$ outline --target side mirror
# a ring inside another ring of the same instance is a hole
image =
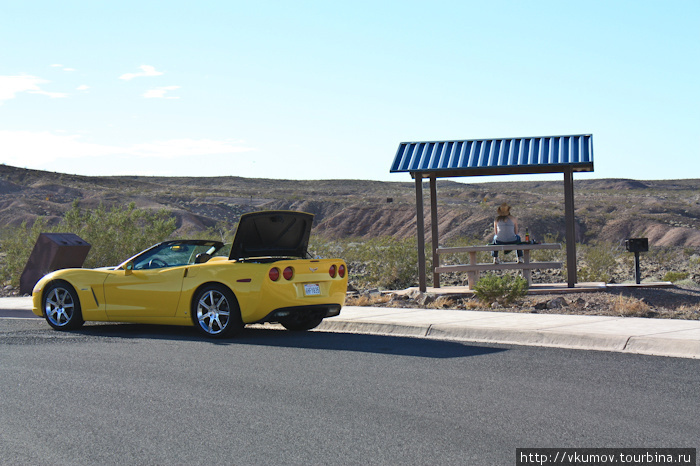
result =
[[[124,267],[125,273],[125,275],[131,275],[133,272],[134,266],[134,262],[132,261],[130,261],[126,263]]]

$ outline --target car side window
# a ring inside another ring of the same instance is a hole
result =
[[[138,270],[157,269],[169,267],[181,266],[189,264],[189,259],[192,254],[194,247],[190,245],[174,244],[163,246],[154,250],[148,251],[135,259],[134,264],[134,270]]]

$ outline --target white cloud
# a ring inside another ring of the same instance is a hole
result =
[[[77,87],[76,90],[83,91],[88,90],[89,88],[89,86],[85,85],[81,85]]]
[[[0,153],[0,163],[31,168],[47,169],[47,165],[60,160],[82,158],[103,158],[106,166],[113,168],[119,164],[119,158],[129,156],[133,157],[157,159],[173,159],[183,157],[192,157],[230,154],[250,151],[255,149],[243,145],[240,141],[231,140],[191,139],[186,138],[158,141],[121,146],[83,142],[80,135],[60,134],[47,131],[38,132],[26,131],[0,131],[0,145],[3,149]]]
[[[52,64],[49,66],[56,68],[62,68],[63,71],[71,72],[76,70],[74,68],[64,67],[64,65],[62,64]]]
[[[119,79],[128,80],[133,79],[137,77],[146,77],[163,75],[163,72],[156,71],[154,67],[149,65],[143,65],[139,67],[142,71],[135,73],[126,73],[119,77]]]
[[[93,156],[103,156],[115,154],[114,148],[80,141],[78,135],[57,135],[47,131],[40,132],[22,131],[0,131],[0,147],[4,147],[1,157],[1,161],[7,164],[25,166],[30,162],[35,167],[39,167],[46,163],[61,158],[69,158]]]
[[[31,90],[27,93],[43,95],[47,96],[51,98],[64,98],[68,96],[68,94],[59,92],[50,92],[39,89],[37,90]]]
[[[144,98],[155,98],[176,99],[180,98],[176,96],[165,96],[166,92],[179,89],[181,86],[163,86],[165,87],[160,87],[146,91],[143,95]]]
[[[35,94],[45,95],[52,98],[62,98],[67,96],[67,94],[58,92],[51,92],[43,90],[39,85],[48,83],[50,82],[41,78],[29,75],[19,75],[15,76],[0,76],[0,105],[2,101],[15,98],[17,94],[24,92]]]

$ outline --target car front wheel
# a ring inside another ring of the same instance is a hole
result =
[[[223,338],[232,336],[241,331],[244,325],[242,321],[239,307],[236,299],[232,292],[226,287],[219,285],[210,285],[201,289],[196,295],[193,301],[192,318],[195,325],[198,330],[207,337],[216,338]]]
[[[58,330],[71,330],[79,327],[84,324],[79,299],[75,290],[71,285],[65,282],[57,282],[49,286],[43,296],[43,306],[45,318],[50,326]]]

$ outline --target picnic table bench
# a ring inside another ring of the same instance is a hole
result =
[[[522,270],[523,276],[527,281],[529,287],[531,283],[531,271],[537,269],[562,269],[562,262],[549,261],[531,262],[530,255],[531,250],[561,249],[561,243],[544,243],[538,244],[523,243],[519,244],[503,244],[499,245],[493,244],[480,246],[437,248],[438,255],[465,253],[469,253],[469,264],[447,265],[434,267],[435,274],[450,272],[467,272],[469,289],[473,289],[479,278],[480,272],[498,270]],[[496,251],[502,252],[516,250],[523,250],[523,262],[502,262],[497,264],[491,263],[477,263],[477,253],[483,251],[489,252]]]

